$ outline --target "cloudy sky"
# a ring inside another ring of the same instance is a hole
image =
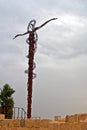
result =
[[[37,49],[35,56],[36,67],[34,71],[37,75],[37,78],[33,80],[33,91],[32,114],[33,117],[52,118],[56,115],[64,116],[68,114],[71,114],[87,112],[87,53],[87,0],[60,0],[62,1],[56,0],[17,0],[19,1],[11,0],[0,0],[0,87],[2,88],[5,83],[8,83],[11,87],[15,89],[14,99],[15,101],[15,106],[22,107],[26,110],[27,104],[27,75],[23,72],[28,68],[27,64],[28,62],[26,56],[28,52],[28,46],[26,42],[27,35],[22,37],[18,37],[16,40],[11,39],[17,34],[26,32],[29,21],[33,19],[37,20],[36,26],[39,26],[47,20],[56,17],[58,18],[58,20],[52,21],[42,28],[37,31],[39,39],[38,38]]]

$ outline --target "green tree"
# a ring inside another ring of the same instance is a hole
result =
[[[5,114],[5,118],[10,119],[12,118],[13,112],[14,102],[12,96],[13,93],[14,95],[15,90],[12,89],[14,88],[12,88],[7,84],[6,83],[3,87],[2,91],[1,89],[0,98],[0,103],[1,107],[0,105],[0,110],[2,114]]]

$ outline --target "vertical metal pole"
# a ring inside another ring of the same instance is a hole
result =
[[[29,50],[28,59],[29,57],[28,63],[28,67],[29,65],[28,70],[28,80],[27,87],[28,91],[27,102],[28,103],[27,106],[28,104],[27,109],[27,118],[31,118],[31,113],[32,107],[31,109],[32,101],[32,88],[33,84],[32,86],[33,82],[33,70],[34,56],[34,45],[35,43],[34,38],[34,34],[32,31],[29,36]]]

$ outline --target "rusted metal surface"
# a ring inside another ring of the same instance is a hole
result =
[[[36,75],[37,74],[33,73],[34,68],[35,70],[36,65],[34,61],[34,55],[36,51],[37,45],[38,36],[36,32],[36,31],[44,26],[49,22],[53,20],[55,20],[58,18],[53,18],[49,20],[42,24],[41,26],[35,27],[36,21],[37,20],[31,20],[28,25],[27,30],[28,31],[22,34],[18,34],[12,39],[14,39],[19,36],[22,36],[28,34],[29,36],[26,41],[28,43],[29,47],[29,51],[27,56],[28,60],[28,70],[27,70],[24,72],[28,74],[27,91],[28,89],[27,104],[27,118],[31,118],[31,113],[32,107],[31,109],[32,101],[32,91],[33,81],[32,83],[33,79],[34,77],[35,79]]]

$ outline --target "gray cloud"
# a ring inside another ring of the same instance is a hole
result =
[[[82,19],[78,17],[79,18],[75,17],[67,16],[67,20],[66,22],[66,19],[62,18],[63,23],[61,23],[60,27],[55,27],[56,25],[48,31],[48,35],[47,35],[43,37],[43,33],[42,36],[43,41],[40,47],[40,50],[39,50],[41,53],[48,54],[55,57],[60,58],[72,58],[78,56],[82,54],[86,54],[87,50],[87,46],[86,43],[87,39],[86,35],[87,31],[86,30],[87,26],[86,19]],[[55,30],[55,33],[52,32],[54,32],[53,29]],[[44,39],[47,39],[45,42]],[[69,19],[70,22],[68,22]],[[46,37],[50,36],[49,37],[49,38]],[[60,22],[60,19],[59,20]],[[64,22],[65,21],[65,24]]]

